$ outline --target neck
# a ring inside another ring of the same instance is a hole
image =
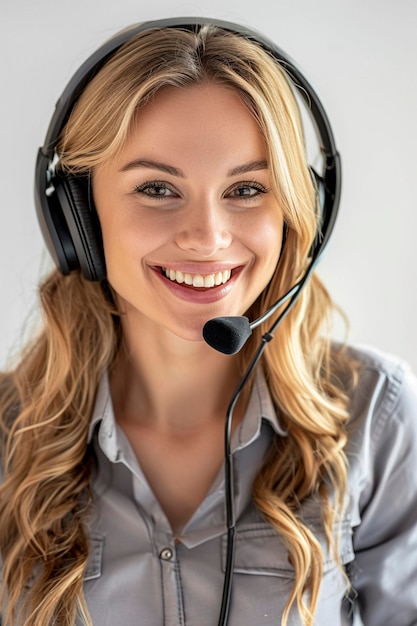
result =
[[[223,420],[233,392],[239,381],[237,358],[216,352],[202,341],[194,342],[182,340],[166,331],[161,331],[157,336],[143,332],[134,336],[128,332],[124,334],[125,341],[111,375],[111,385],[114,408],[118,418],[169,431],[191,431],[215,420]]]

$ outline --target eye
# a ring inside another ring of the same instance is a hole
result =
[[[148,196],[149,198],[160,199],[175,197],[178,197],[178,193],[169,185],[163,181],[148,181],[144,183],[135,187],[135,193],[142,194]]]
[[[247,182],[241,182],[228,189],[225,193],[225,197],[230,197],[234,199],[238,199],[249,200],[253,199],[269,191],[261,184],[255,181],[249,181]]]

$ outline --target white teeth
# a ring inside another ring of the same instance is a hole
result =
[[[162,268],[163,272],[167,278],[180,284],[184,283],[187,285],[199,288],[209,288],[226,283],[231,278],[231,270],[226,270],[207,275],[197,274],[193,275],[167,268]]]
[[[204,278],[204,287],[206,288],[210,288],[215,286],[215,276],[216,275],[212,274],[207,276]]]
[[[194,275],[193,278],[192,283],[194,287],[204,287],[204,278],[202,275],[196,274],[198,275]]]

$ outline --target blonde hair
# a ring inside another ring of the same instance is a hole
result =
[[[73,625],[77,615],[91,625],[83,592],[83,576],[88,556],[88,515],[90,498],[90,455],[86,438],[101,373],[112,366],[119,344],[119,327],[117,313],[100,285],[88,282],[77,272],[65,277],[54,270],[39,290],[45,320],[41,334],[28,346],[17,368],[0,378],[4,468],[4,481],[0,489],[0,545],[4,561],[2,598],[6,608],[4,618],[7,623],[40,626],[51,623],[61,626]],[[127,138],[137,110],[166,85],[182,88],[205,81],[216,81],[236,91],[254,115],[266,139],[273,187],[283,211],[289,233],[273,280],[250,309],[254,317],[295,284],[304,273],[317,227],[316,194],[307,163],[299,110],[284,70],[257,44],[218,28],[204,25],[198,33],[173,28],[143,32],[126,43],[87,85],[64,130],[58,148],[60,166],[66,173],[91,175],[98,166],[115,157]],[[305,626],[312,624],[320,586],[322,554],[318,541],[298,515],[300,503],[311,495],[321,497],[324,528],[332,546],[335,515],[340,516],[346,487],[345,423],[348,418],[346,391],[337,380],[339,372],[353,369],[342,353],[331,349],[328,329],[322,339],[323,326],[333,312],[332,301],[314,274],[298,301],[283,322],[261,359],[271,393],[289,436],[277,440],[254,485],[254,500],[259,510],[284,538],[296,576],[281,624],[287,625],[290,609],[296,603]],[[241,353],[242,367],[250,359],[265,328],[258,328]]]

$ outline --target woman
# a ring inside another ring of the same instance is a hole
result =
[[[54,269],[40,288],[44,325],[14,370],[2,375],[3,480],[0,504],[0,534],[3,563],[3,623],[42,626],[49,624],[216,624],[238,624],[329,625],[349,624],[357,606],[366,625],[412,625],[417,619],[417,498],[415,469],[417,384],[401,364],[377,354],[335,346],[330,339],[331,299],[314,273],[286,310],[288,299],[272,317],[282,316],[272,342],[266,322],[257,327],[240,352],[230,355],[214,350],[201,339],[204,325],[213,318],[245,315],[254,320],[307,276],[318,227],[318,193],[306,159],[299,111],[284,71],[260,45],[237,32],[205,24],[200,28],[173,28],[147,28],[129,38],[85,84],[63,126],[56,152],[58,160],[50,196],[64,202],[68,193],[83,197],[84,207],[72,217],[71,235],[90,229],[96,246],[91,266],[65,275]],[[224,500],[223,429],[230,399],[258,349],[263,332],[268,343],[233,406],[231,429],[234,467],[232,489],[236,534],[230,607],[220,609],[227,549]],[[88,220],[88,229],[80,228],[77,220]],[[401,563],[401,571],[393,571],[391,563]]]

